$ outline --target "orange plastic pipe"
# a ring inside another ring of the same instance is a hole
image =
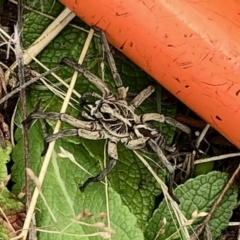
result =
[[[61,0],[61,2],[70,8],[84,21],[91,26],[97,26],[105,31],[110,42],[189,107],[198,114],[240,149],[240,21],[240,0],[206,0],[202,1],[184,0],[70,0]]]

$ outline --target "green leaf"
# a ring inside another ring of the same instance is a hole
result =
[[[21,229],[25,216],[25,206],[11,193],[10,193],[6,187],[1,187],[0,190],[0,205],[1,209],[0,218],[0,239],[7,240],[13,237],[16,237],[16,231],[20,229]]]
[[[10,155],[12,151],[12,146],[11,142],[5,140],[5,144],[6,146],[4,150],[1,146],[0,149],[0,206],[1,210],[0,215],[0,239],[7,240],[17,235],[14,232],[13,225],[15,228],[17,224],[16,224],[10,220],[14,219],[18,221],[19,224],[21,221],[20,217],[24,212],[25,210],[23,204],[16,198],[10,193],[4,185],[5,185],[6,178],[8,173],[6,164],[10,159]],[[7,217],[9,221],[7,221],[5,217]],[[10,222],[11,224],[8,223]]]
[[[23,204],[13,195],[5,188],[2,188],[0,192],[0,204],[1,208],[0,221],[0,239],[7,240],[11,238],[12,237],[16,236],[15,230],[19,230],[22,226],[22,223],[24,219],[25,215],[25,208]],[[7,221],[5,217],[7,217],[9,221]],[[4,213],[4,217],[3,215],[2,213]]]
[[[6,147],[4,150],[0,145],[0,182],[2,182],[5,178],[7,175],[7,169],[6,164],[10,159],[10,155],[12,151],[12,146],[11,142],[7,141],[5,141]]]
[[[191,219],[192,213],[196,210],[199,212],[209,212],[225,186],[227,183],[229,178],[228,174],[214,171],[206,175],[197,176],[197,178],[188,180],[185,184],[181,185],[174,191],[176,196],[181,201],[180,208],[187,219]],[[167,206],[165,201],[163,201],[155,212],[150,220],[145,233],[146,239],[151,240],[155,239],[159,240],[164,239],[181,239],[177,232],[177,228],[179,228],[177,221],[173,221],[169,208]],[[226,194],[217,209],[208,223],[208,226],[214,240],[216,239],[227,226],[233,210],[237,202],[237,190],[236,186],[232,186]],[[156,233],[160,230],[162,221],[165,216],[167,222],[163,234],[156,238]],[[189,229],[191,235],[196,228],[197,228],[203,219],[204,218],[200,218],[193,223]],[[172,236],[172,238],[168,237]]]
[[[0,199],[0,204],[1,208],[6,215],[6,216],[16,214],[18,212],[24,212],[24,208],[22,203],[15,198],[7,189],[3,189],[1,190]]]
[[[209,173],[210,172],[213,170],[214,164],[213,162],[205,162],[207,163],[203,163],[197,164],[194,170],[194,176],[196,176]]]

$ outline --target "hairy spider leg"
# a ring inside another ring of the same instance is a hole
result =
[[[73,117],[70,115],[64,113],[48,112],[32,112],[23,122],[22,120],[22,124],[26,124],[31,121],[37,119],[44,119],[59,120],[63,122],[67,123],[74,127],[79,128],[90,130],[99,130],[103,128],[96,122],[83,121]]]
[[[110,137],[109,135],[104,129],[95,131],[91,130],[83,129],[67,129],[54,134],[48,135],[45,139],[46,142],[50,142],[58,139],[61,138],[72,136],[78,136],[86,139],[93,140],[107,139]]]
[[[128,140],[124,140],[122,141],[127,148],[132,150],[136,150],[141,149],[145,147],[146,143],[149,139],[149,137],[138,137],[140,138]]]
[[[183,124],[182,124],[176,120],[170,117],[164,116],[163,114],[155,113],[147,113],[139,116],[140,121],[144,123],[148,122],[149,121],[156,121],[162,123],[166,123],[179,129],[189,135],[191,132],[190,128]]]
[[[59,132],[55,134],[48,135],[48,136],[44,138],[44,148],[41,154],[41,156],[44,156],[46,153],[49,146],[49,143],[55,140],[65,137],[74,136],[78,136],[78,134],[77,129],[66,129],[68,130],[64,130]]]
[[[168,124],[173,126],[179,129],[189,135],[190,135],[191,131],[191,129],[187,126],[170,117],[165,116],[167,117],[165,117],[165,122]]]
[[[98,94],[94,92],[87,92],[85,93],[80,97],[79,102],[80,106],[82,107],[87,104],[93,104],[96,102],[87,102],[88,97],[90,96],[100,99],[102,99],[102,97]]]
[[[129,89],[124,87],[120,76],[117,69],[114,59],[109,46],[105,33],[101,30],[95,27],[94,29],[95,29],[100,32],[100,33],[104,48],[104,50],[106,54],[109,66],[110,67],[113,78],[114,81],[117,88],[118,94],[118,100],[119,100],[125,101],[127,94],[127,90]]]
[[[137,107],[141,105],[143,101],[145,101],[155,90],[155,88],[151,85],[149,85],[149,86],[141,91],[130,103],[130,108],[134,111]]]
[[[170,196],[178,203],[180,203],[179,201],[173,193],[173,189],[174,177],[175,173],[174,168],[163,153],[161,149],[158,145],[154,140],[150,139],[148,142],[149,145],[152,149],[158,156],[163,165],[166,167],[169,173],[169,177],[167,182],[168,186],[168,191]]]
[[[67,123],[74,127],[87,129],[91,131],[94,130],[99,130],[103,128],[96,122],[94,122],[82,121],[64,113],[46,112],[32,112],[22,123],[22,124],[26,124],[33,120],[38,119],[44,119],[59,120],[63,122]],[[63,137],[72,136],[77,136],[78,134],[77,129],[69,129],[58,133],[50,135],[44,139],[44,148],[41,154],[41,157],[45,155],[49,145],[49,142],[53,141]]]
[[[93,177],[88,178],[79,188],[82,191],[84,191],[87,186],[92,182],[99,182],[103,180],[107,175],[115,166],[117,162],[118,158],[117,147],[117,142],[113,140],[110,139],[108,143],[108,155],[110,159],[109,163],[107,165],[100,173]]]
[[[114,59],[110,50],[110,48],[104,32],[99,29],[96,28],[100,33],[102,40],[104,48],[105,53],[106,51],[107,58],[111,71],[118,93],[118,100],[119,100],[125,101],[127,93],[128,88],[124,87],[120,76],[117,70]],[[107,86],[101,79],[94,75],[89,71],[79,64],[67,58],[63,58],[61,62],[65,64],[80,72],[91,82],[98,88],[100,89],[103,94],[104,98],[111,96],[111,92]]]
[[[108,98],[106,97],[112,96],[112,93],[108,87],[105,82],[104,82],[99,78],[93,74],[81,65],[67,58],[63,58],[61,62],[74,69],[79,72],[80,72],[92,83],[102,92],[103,96],[103,98]]]

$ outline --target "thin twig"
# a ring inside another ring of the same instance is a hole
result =
[[[18,2],[18,17],[17,26],[15,29],[15,34],[16,46],[15,50],[16,60],[18,67],[18,77],[21,87],[25,82],[24,64],[23,49],[22,39],[23,19],[23,2],[24,1],[20,0]],[[24,127],[23,125],[23,138],[24,150],[25,168],[29,168],[29,149],[28,128],[26,124]],[[22,119],[26,119],[27,115],[27,110],[26,95],[25,88],[21,88],[20,93],[21,107]],[[31,201],[30,179],[26,172],[25,171],[25,176],[26,198],[26,210],[27,212]],[[34,227],[29,233],[29,240],[34,239],[35,239],[36,235],[36,231]],[[31,223],[31,228],[33,225],[31,221]]]
[[[207,123],[204,129],[203,129],[197,140],[196,145],[195,143],[196,148],[199,148],[201,142],[204,138],[207,132],[211,126],[208,124]]]
[[[191,236],[191,240],[197,240],[199,236],[205,228],[210,219],[222,200],[224,196],[229,189],[233,183],[236,176],[239,174],[240,170],[240,163],[237,168],[228,182],[223,190],[214,204],[212,208],[202,223],[199,227],[195,232],[194,235]]]
[[[32,78],[31,80],[16,88],[11,92],[1,99],[0,100],[0,104],[4,103],[6,101],[14,95],[20,91],[21,91],[21,89],[25,88],[30,85],[37,81],[38,80],[48,75],[49,74],[50,74],[57,71],[62,68],[66,66],[58,66],[41,74],[36,77]]]
[[[225,154],[221,155],[212,157],[201,159],[196,160],[194,161],[194,165],[200,164],[203,163],[211,162],[216,161],[224,160],[228,158],[238,157],[240,156],[240,152],[238,152],[236,153]],[[181,164],[176,165],[177,168],[181,168],[183,166],[182,162]]]

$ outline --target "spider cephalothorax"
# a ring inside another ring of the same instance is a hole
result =
[[[164,122],[173,125],[187,133],[190,132],[189,128],[179,123],[175,120],[157,113],[149,113],[137,115],[134,110],[155,91],[154,86],[149,86],[142,91],[129,103],[126,100],[128,88],[124,87],[121,79],[118,73],[104,33],[101,32],[102,40],[117,90],[115,97],[104,81],[97,77],[80,65],[66,58],[62,60],[62,62],[80,72],[102,92],[102,96],[94,92],[88,92],[83,95],[80,100],[80,104],[85,106],[86,110],[81,113],[83,120],[77,119],[67,114],[51,112],[32,112],[27,119],[23,121],[24,124],[34,119],[39,119],[43,118],[60,120],[70,124],[75,129],[69,129],[46,137],[44,141],[49,142],[67,136],[77,136],[93,140],[104,139],[108,139],[108,153],[110,160],[106,168],[101,171],[97,176],[89,178],[80,188],[82,190],[91,182],[100,181],[112,170],[115,165],[118,158],[117,148],[117,144],[120,140],[127,148],[134,150],[143,148],[147,145],[155,152],[168,170],[170,175],[169,180],[169,193],[174,197],[172,193],[172,188],[174,173],[174,169],[163,154],[161,148],[165,148],[165,143],[164,138],[160,132],[148,123],[150,121]],[[94,102],[87,102],[90,96],[94,98]]]

